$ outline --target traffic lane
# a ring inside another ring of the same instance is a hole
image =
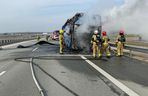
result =
[[[2,50],[0,51],[2,56],[2,58],[0,58],[1,63],[0,64],[0,75],[3,76],[9,72],[9,70],[18,70],[20,69],[15,69],[16,66],[18,66],[19,62],[16,62],[14,60],[17,58],[18,58],[17,61],[19,61],[29,63],[27,62],[29,57],[33,57],[43,55],[43,54],[46,55],[47,53],[47,49],[49,52],[48,48],[49,46],[43,46],[37,45],[35,46],[34,46],[30,48],[26,48],[18,49],[20,48],[16,49],[18,48],[12,49],[8,49]],[[2,88],[0,92],[1,94],[2,92],[2,96],[11,96],[9,95],[14,96],[40,96],[37,94],[39,94],[38,90],[37,90],[36,86],[33,81],[29,81],[32,80],[33,80],[32,77],[25,80],[25,81],[23,79],[19,79],[23,77],[19,76],[21,77],[16,76],[18,77],[13,76],[18,79],[11,78],[13,77],[10,77],[14,75],[9,75],[11,76],[7,79],[2,81],[6,81],[2,84],[4,85],[5,83],[6,87]],[[30,89],[26,87],[29,86],[27,87],[31,86],[32,90],[28,91],[28,90]],[[23,82],[27,82],[29,84],[25,85]],[[55,49],[56,48],[51,48],[51,46],[50,46],[50,51],[52,51],[51,49]],[[30,74],[32,73],[26,70],[28,73],[28,74]],[[14,81],[12,80],[17,81],[15,82],[11,84],[12,83],[9,83]],[[27,73],[24,72],[22,76],[26,74],[27,74]],[[20,82],[19,86],[18,87],[17,82],[19,83]],[[8,89],[7,91],[11,91],[9,92],[7,93],[6,90],[6,89]],[[33,88],[35,88],[36,88],[35,90],[37,91],[35,92]],[[11,95],[11,92],[12,92],[15,93]],[[32,82],[32,84],[30,83],[28,82]],[[15,63],[11,63],[13,62],[14,61],[14,62]],[[21,90],[18,89],[21,88]],[[25,88],[22,87],[24,86]],[[12,71],[11,73],[13,73]],[[17,73],[19,73],[18,71]],[[33,87],[32,85],[33,83]],[[27,90],[25,89],[29,89]],[[37,50],[34,50],[35,49]],[[38,50],[39,49],[41,50]],[[17,90],[19,91],[16,91]]]
[[[40,55],[45,55],[46,56],[50,54],[55,54],[59,52],[59,46],[57,45],[43,44],[44,45],[40,45],[34,46],[34,50],[36,47],[37,49],[33,51],[33,54],[37,54],[36,53]]]
[[[51,57],[47,58],[47,57],[45,58],[41,57],[43,58],[34,59],[33,61],[36,75],[41,85],[45,91],[46,94],[48,94],[48,96],[85,96],[118,96],[116,92],[115,94],[112,89],[101,80],[95,72],[90,69],[90,66],[83,60],[79,58],[81,57],[71,57],[73,60],[70,59],[70,57],[61,57],[56,60],[57,57],[55,57],[51,59]],[[67,58],[69,59],[64,59]]]
[[[0,72],[4,70],[8,70],[12,68],[13,68],[13,67],[15,64],[16,63],[12,64],[11,61],[14,61],[16,57],[17,58],[24,57],[28,57],[31,51],[33,49],[26,48],[28,49],[19,49],[5,50],[1,50],[0,53],[0,58],[1,56],[0,61]],[[29,53],[29,54],[23,54],[25,53]]]
[[[130,88],[137,92],[138,93],[142,96],[147,96],[148,92],[148,75],[147,77],[148,69],[147,71],[148,67],[148,64],[145,62],[134,59],[128,57],[122,56],[124,57],[114,57],[109,59],[105,58],[100,60],[90,60],[94,63],[101,68],[114,77],[119,80]]]
[[[0,51],[1,55],[0,61],[0,91],[1,95],[0,96],[39,96],[39,93],[33,80],[31,75],[29,62],[25,62],[28,61],[28,57],[33,56],[32,51],[33,48],[26,48],[20,49],[14,48],[16,49],[8,49],[2,50]],[[16,58],[25,58],[22,60],[20,59],[21,62],[15,61]]]
[[[115,77],[122,80],[132,81],[136,83],[140,84],[144,86],[148,86],[148,75],[147,77],[148,69],[147,71],[148,67],[148,63],[134,59],[128,57],[122,56],[124,57],[114,57],[109,59],[103,60],[90,60],[100,67]]]
[[[23,56],[29,56],[27,55],[31,54],[32,48],[25,48],[19,49],[21,48],[16,48],[14,49],[8,49],[0,50],[0,58],[1,56],[0,60],[6,59],[10,58],[9,59],[11,58],[20,57],[21,54],[21,58]]]
[[[14,64],[7,63],[7,61],[15,60],[19,60],[20,62],[20,59],[28,59],[32,57],[35,57],[47,55],[50,53],[53,54],[51,53],[56,53],[56,50],[58,50],[58,46],[50,45],[52,46],[46,45],[41,45],[43,46],[39,45],[35,45],[35,46],[28,48],[22,48],[8,49],[0,50],[0,58],[1,56],[0,61],[0,72],[6,69],[12,68]]]
[[[6,48],[5,47],[2,51],[1,49],[0,52],[3,57],[7,57],[9,56],[8,53],[12,56],[10,57],[21,57],[25,56],[23,57],[27,56],[30,57],[37,56],[48,55],[49,53],[53,54],[58,53],[59,46],[56,44],[57,45],[47,44],[34,44],[37,43],[37,40],[29,40],[31,41],[27,41],[13,44],[7,45]],[[29,47],[26,48],[17,48],[18,45],[27,46]],[[24,52],[18,50],[28,50],[26,49],[32,50],[27,52],[24,51]],[[4,56],[4,54],[7,54],[7,56]],[[54,43],[56,42],[52,41],[50,41]],[[9,53],[12,52],[12,54]],[[32,46],[29,46],[30,45]]]
[[[0,77],[0,96],[40,96],[40,94],[32,78],[29,63],[22,62],[18,62],[11,60],[13,61],[8,61],[6,62],[10,64],[14,66],[13,67],[6,70],[5,70],[6,72],[2,75]]]
[[[15,58],[26,57],[28,57],[30,53],[31,55],[32,48],[26,48],[24,49],[16,49],[6,50],[2,50],[0,51],[1,55],[0,61],[0,90],[1,96],[40,96],[38,95],[39,93],[37,89],[35,85],[31,76],[30,67],[28,61],[23,63],[14,61]],[[27,64],[28,62],[28,65],[25,64]],[[24,54],[25,53],[27,54]]]
[[[51,54],[59,53],[58,52],[58,46],[56,45],[49,45],[43,44],[45,45],[35,45],[29,48],[19,48],[3,50],[0,51],[0,54],[2,57],[0,60],[3,58],[3,59],[6,58],[17,58],[28,57],[32,57],[45,56]]]

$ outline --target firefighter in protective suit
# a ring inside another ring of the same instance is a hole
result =
[[[117,56],[122,56],[123,55],[123,51],[124,45],[126,41],[125,37],[124,32],[123,30],[120,30],[119,35],[117,37],[115,42],[117,47]]]
[[[64,30],[60,29],[62,30],[59,30],[59,42],[60,48],[59,53],[62,54],[63,54],[64,41]]]
[[[37,40],[38,42],[41,38],[38,34],[37,36]]]
[[[110,57],[111,56],[109,42],[110,40],[108,36],[107,35],[106,31],[103,31],[102,34],[102,48],[101,53],[103,54],[105,52],[107,57]]]
[[[96,58],[96,55],[97,53],[100,58],[100,46],[99,45],[101,44],[99,44],[101,41],[100,36],[98,34],[98,30],[95,30],[93,35],[91,39],[92,49],[93,53],[93,57]]]

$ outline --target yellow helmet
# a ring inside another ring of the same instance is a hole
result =
[[[59,33],[62,34],[64,33],[64,30],[60,29],[62,30],[59,30]]]

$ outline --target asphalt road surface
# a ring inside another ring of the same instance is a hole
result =
[[[16,48],[17,44],[9,47],[11,48],[7,49],[0,50],[0,96],[41,96],[41,95],[33,79],[30,66],[30,58],[33,58],[33,63],[32,61],[35,76],[39,84],[43,90],[44,96],[128,96],[124,89],[122,91],[122,86],[116,84],[108,77],[98,71],[82,58],[82,54],[80,55],[66,54],[62,55],[58,54],[58,45],[53,45],[45,44],[43,45],[36,45],[29,48]],[[94,60],[91,56],[84,56],[88,60],[96,65],[107,73],[109,73],[111,76],[131,90],[136,93],[140,96],[148,96],[148,75],[147,77],[148,69],[148,63],[140,61],[126,57],[116,57],[108,58],[104,57],[101,59]],[[23,43],[25,45],[29,45],[34,43],[34,40],[29,42]]]

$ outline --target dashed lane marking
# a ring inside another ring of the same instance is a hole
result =
[[[135,92],[126,86],[122,83],[120,82],[109,74],[99,67],[92,62],[82,55],[80,57],[83,59],[90,65],[103,75],[107,78],[119,88],[123,91],[130,96],[141,96],[139,95]]]
[[[0,74],[0,76],[1,76],[6,73],[6,71],[2,71]]]
[[[36,51],[38,48],[39,47],[37,47],[33,49],[32,52]]]

